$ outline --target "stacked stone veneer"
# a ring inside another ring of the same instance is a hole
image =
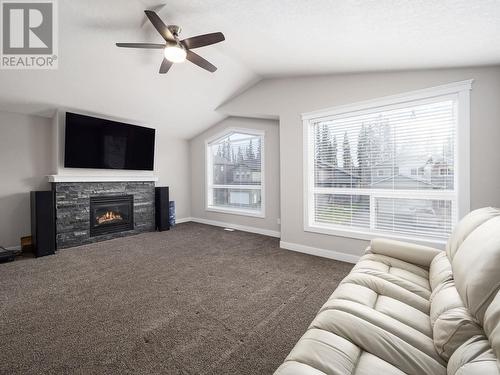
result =
[[[56,240],[58,249],[66,248],[124,236],[154,230],[155,210],[154,182],[57,182],[52,184],[56,197]],[[90,196],[111,196],[114,195],[134,195],[134,230],[91,237],[90,232]]]

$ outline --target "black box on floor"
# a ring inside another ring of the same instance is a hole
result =
[[[15,252],[10,250],[5,250],[7,249],[0,248],[0,262],[2,262],[13,261],[15,258]]]

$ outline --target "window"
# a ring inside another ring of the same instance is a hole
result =
[[[207,198],[206,210],[253,216],[264,217],[264,183],[263,179],[264,153],[264,133],[255,130],[231,129],[214,139],[210,140],[206,143],[207,159]]]
[[[305,230],[323,233],[368,239],[377,236],[416,239],[424,242],[441,243],[446,240],[457,220],[469,210],[468,172],[469,164],[468,134],[469,96],[471,81],[467,81],[335,109],[303,115],[305,151]]]

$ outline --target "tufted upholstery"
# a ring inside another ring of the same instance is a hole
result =
[[[323,306],[307,330],[280,367],[276,370],[275,375],[399,374],[500,375],[500,254],[500,209],[484,208],[470,213],[457,225],[448,242],[446,252],[423,246],[382,239],[373,240],[368,250]]]
[[[456,227],[446,246],[446,251],[448,258],[452,261],[457,251],[465,239],[472,232],[479,226],[492,218],[500,215],[500,210],[490,207],[486,207],[484,208],[478,209],[470,213],[459,222]]]
[[[485,311],[495,296],[500,286],[500,215],[487,221],[477,228],[465,239],[453,258],[452,265],[457,288],[460,295],[466,306],[477,319],[482,323],[484,318]]]

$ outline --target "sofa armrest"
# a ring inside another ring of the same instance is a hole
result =
[[[428,268],[433,258],[441,252],[441,250],[426,246],[405,242],[381,238],[376,238],[371,241],[370,246],[367,250],[367,253],[371,253],[383,255],[399,259],[400,260]]]

